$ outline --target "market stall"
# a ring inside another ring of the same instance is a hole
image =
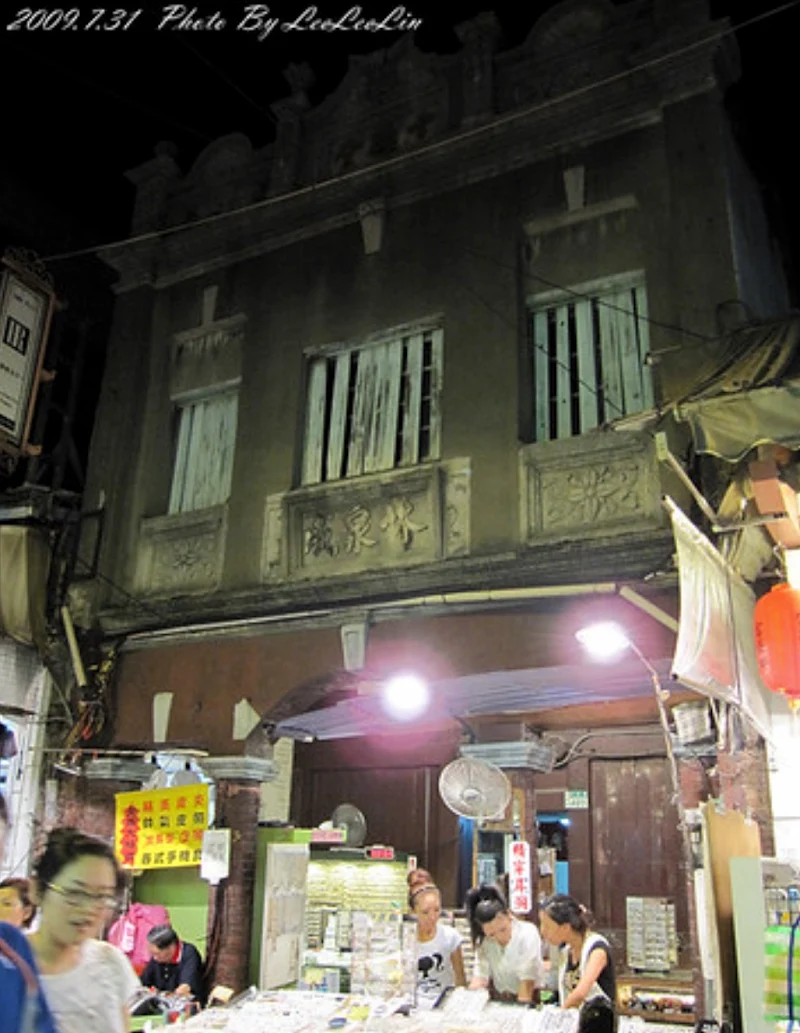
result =
[[[250,991],[226,1008],[210,1009],[188,1020],[184,1027],[188,1033],[259,1033],[265,1029],[273,1033],[328,1033],[332,1030],[341,1030],[345,1033],[576,1033],[578,1013],[574,1010],[564,1011],[550,1005],[534,1009],[490,1002],[485,991],[469,991],[455,990],[441,1008],[434,1010],[408,1010],[403,994],[381,997],[367,995],[318,993],[301,991]],[[619,1033],[684,1033],[685,1027],[664,1025],[652,1026],[640,1019],[623,1017],[619,1022]]]

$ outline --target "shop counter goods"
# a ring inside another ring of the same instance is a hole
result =
[[[330,1033],[334,1031],[346,1033],[577,1033],[578,1010],[566,1011],[547,1005],[534,1009],[489,1002],[481,992],[463,990],[455,999],[451,1008],[430,1011],[411,1008],[399,998],[384,999],[348,994],[318,993],[291,990],[260,992],[253,989],[228,1008],[211,1008],[189,1019],[181,1026],[188,1033],[265,1033]],[[673,1033],[672,1027],[662,1024],[651,1024],[638,1017],[619,1019],[618,1033]],[[468,1010],[464,1002],[472,1003]]]

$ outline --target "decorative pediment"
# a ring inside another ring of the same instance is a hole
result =
[[[604,36],[615,22],[615,7],[607,0],[567,0],[543,14],[535,23],[525,44],[525,48],[533,51],[538,57],[545,58],[566,51],[575,51],[591,44]]]
[[[186,180],[187,184],[209,186],[221,185],[246,170],[252,160],[253,148],[248,138],[240,133],[233,133],[217,139],[202,151],[195,161]]]
[[[306,116],[307,140],[314,142],[310,160],[318,174],[341,175],[416,148],[443,134],[448,127],[450,102],[447,63],[440,56],[422,54],[407,36],[389,49],[370,54],[350,57],[348,72],[337,90]]]

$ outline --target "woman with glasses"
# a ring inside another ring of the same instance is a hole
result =
[[[118,948],[96,938],[117,905],[118,866],[111,847],[101,841],[69,827],[52,831],[36,866],[35,875],[41,913],[39,930],[31,936],[46,998],[61,1033],[129,1033],[130,1023],[127,1002],[141,986],[127,957]]]

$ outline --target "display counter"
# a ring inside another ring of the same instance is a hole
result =
[[[455,991],[442,1009],[428,1010],[409,1009],[401,997],[385,999],[357,995],[295,991],[258,991],[252,990],[225,1008],[211,1008],[189,1019],[183,1026],[187,1033],[262,1033],[265,1029],[272,1033],[355,1033],[501,1033],[576,1033],[578,1014],[575,1010],[564,1011],[551,1006],[532,1008],[488,1002],[486,991]],[[649,1024],[640,1018],[620,1017],[618,1033],[685,1033],[685,1027]]]

